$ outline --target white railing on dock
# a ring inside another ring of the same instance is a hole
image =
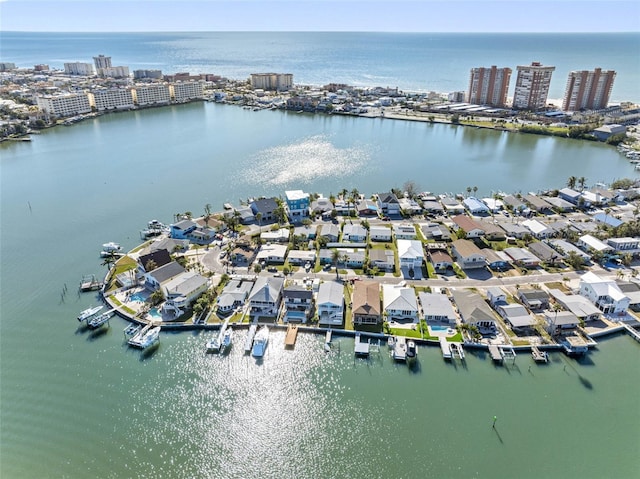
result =
[[[639,332],[628,324],[623,324],[624,329],[625,329],[630,336],[637,341],[640,342],[640,332]]]

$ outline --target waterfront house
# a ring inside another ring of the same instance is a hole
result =
[[[445,241],[449,241],[451,238],[451,234],[449,230],[445,225],[437,223],[429,223],[421,226],[421,231],[423,236],[426,240]]]
[[[268,316],[276,316],[280,307],[282,298],[284,279],[275,277],[259,276],[256,281],[249,295],[249,303],[252,315],[256,314]]]
[[[430,293],[424,292],[420,292],[418,295],[419,302],[421,306],[423,318],[428,322],[442,322],[447,323],[453,326],[456,325],[456,313],[449,297],[445,294]]]
[[[229,260],[232,264],[237,265],[245,266],[251,263],[255,256],[255,251],[252,249],[236,245],[236,247],[230,252],[229,256]]]
[[[188,236],[191,232],[195,231],[198,226],[193,220],[185,219],[170,225],[170,237],[176,239],[189,239]]]
[[[383,308],[386,316],[389,321],[409,321],[414,323],[418,323],[418,308],[417,299],[413,288],[395,284],[382,284],[383,298]]]
[[[283,294],[284,308],[283,323],[295,322],[306,323],[310,317],[313,307],[313,294],[312,290],[298,286],[290,286],[284,288]]]
[[[578,205],[580,203],[581,193],[570,188],[565,187],[558,191],[558,196],[562,199],[574,205]]]
[[[544,316],[546,327],[548,333],[555,336],[563,332],[567,332],[572,330],[576,330],[580,323],[580,319],[570,311],[545,311]]]
[[[224,288],[216,300],[217,308],[218,315],[225,315],[243,306],[255,282],[248,280],[231,280]]]
[[[465,209],[463,205],[459,203],[459,201],[454,198],[447,196],[441,196],[440,201],[446,211],[449,215],[456,214],[460,214],[464,213]]]
[[[189,248],[189,241],[185,239],[182,240],[170,238],[165,238],[153,241],[149,246],[149,252],[153,252],[158,250],[165,249],[171,253],[181,252],[180,253],[187,251]]]
[[[283,244],[262,244],[255,258],[259,263],[270,264],[283,264],[286,258],[288,245]]]
[[[574,211],[575,207],[573,204],[567,201],[560,197],[544,197],[545,201],[552,205],[554,210],[560,213]]]
[[[626,126],[618,124],[608,124],[597,128],[593,130],[592,134],[600,141],[605,141],[610,137],[614,135],[622,134],[626,133]]]
[[[585,252],[574,245],[562,239],[553,239],[548,241],[548,244],[561,254],[568,255],[571,251],[579,256],[586,262],[591,259],[591,255]]]
[[[421,267],[424,260],[424,253],[421,242],[417,240],[405,240],[401,239],[397,241],[398,257],[401,269],[414,270],[420,270]]]
[[[381,271],[392,272],[395,267],[395,260],[394,251],[387,249],[370,249],[369,252],[369,261],[370,267],[377,267]]]
[[[175,261],[173,261],[144,274],[145,287],[151,291],[155,291],[159,289],[170,280],[178,276],[186,271],[185,268]]]
[[[630,298],[624,294],[613,280],[604,279],[589,271],[582,276],[580,280],[580,294],[588,299],[601,311],[606,314],[625,315],[629,307],[630,302]]]
[[[451,293],[461,318],[464,323],[478,327],[482,334],[489,333],[494,333],[497,331],[496,318],[489,306],[479,294],[469,290],[453,289]]]
[[[169,253],[166,249],[160,249],[147,254],[139,256],[137,269],[139,276],[143,276],[144,274],[152,271],[157,268],[161,267],[173,261]]]
[[[544,223],[540,221],[534,219],[530,219],[522,222],[522,226],[526,227],[530,232],[532,236],[538,239],[546,239],[555,234],[555,231]]]
[[[260,239],[264,242],[268,242],[266,243],[272,242],[285,243],[289,241],[290,232],[289,228],[279,228],[281,229],[266,231],[260,233]]]
[[[480,250],[485,257],[485,260],[487,265],[491,270],[496,271],[503,271],[510,268],[510,258],[504,253],[500,251],[495,251],[489,248]]]
[[[505,322],[509,324],[514,331],[520,330],[531,329],[535,324],[535,319],[521,304],[496,304],[496,310],[505,321]]]
[[[527,194],[523,199],[526,204],[533,210],[540,213],[545,211],[549,211],[552,209],[552,205],[540,197],[532,194]]]
[[[469,239],[474,238],[478,238],[484,235],[485,231],[480,223],[469,217],[465,215],[457,215],[452,218],[454,225],[454,230],[462,230],[465,234],[465,238]]]
[[[474,197],[468,197],[463,200],[463,204],[468,212],[473,215],[488,215],[491,210],[487,206],[487,205],[480,200]]]
[[[387,193],[379,193],[377,196],[377,202],[379,210],[382,214],[387,215],[400,215],[400,209],[398,199],[394,193],[389,192]]]
[[[287,261],[292,265],[303,265],[307,263],[314,265],[316,258],[316,250],[289,250],[287,257]]]
[[[590,252],[608,253],[613,251],[613,248],[607,244],[591,235],[587,234],[582,236],[578,239],[578,246],[584,250]]]
[[[270,223],[276,220],[275,212],[278,207],[278,203],[275,197],[269,198],[262,198],[252,201],[250,205],[251,209],[253,213],[256,218],[260,214],[260,221],[262,224],[266,223]]]
[[[209,288],[209,280],[196,272],[190,271],[186,271],[167,281],[162,283],[163,292],[167,301],[172,303],[177,308],[184,308],[194,301]]]
[[[453,268],[453,260],[449,254],[444,250],[431,250],[429,253],[429,259],[433,266],[436,271],[440,271],[442,272],[447,270]]]
[[[541,260],[525,248],[514,247],[504,248],[504,252],[512,259],[514,263],[521,267],[526,268],[537,268]]]
[[[596,222],[603,224],[612,228],[616,228],[624,223],[623,221],[610,214],[604,213],[596,213],[593,217]]]
[[[380,295],[380,288],[378,283],[373,281],[359,281],[354,284],[352,299],[352,316],[354,325],[367,324],[381,324],[382,321]]]
[[[423,201],[423,210],[430,214],[441,215],[444,211],[444,207],[439,202],[434,199],[435,200],[429,200]]]
[[[516,197],[512,195],[506,195],[502,200],[507,207],[515,212],[519,214],[520,213],[524,212],[529,208],[521,200]]]
[[[518,289],[518,299],[528,308],[533,311],[538,311],[550,308],[549,307],[549,294],[541,289]]]
[[[393,229],[397,240],[416,240],[417,236],[415,228],[412,224],[404,223],[399,224],[394,224]]]
[[[552,248],[547,244],[543,242],[533,242],[528,245],[528,248],[532,254],[539,258],[542,263],[553,266],[557,265],[562,263],[564,255],[558,252]]]
[[[473,242],[465,239],[460,239],[452,242],[452,252],[455,260],[462,269],[469,269],[484,268],[486,264],[486,257],[481,249],[476,246]]]
[[[357,202],[356,207],[359,216],[378,216],[379,210],[377,202],[371,199],[366,199],[366,198]]]
[[[235,217],[244,225],[252,223],[256,221],[254,214],[250,206],[238,206],[240,207],[227,209],[223,212],[223,216],[227,218]],[[213,228],[219,231],[224,230],[225,226],[223,222],[219,227]],[[211,225],[215,225],[215,223],[211,218],[209,222]]]
[[[400,211],[405,214],[414,215],[422,213],[423,209],[414,199],[406,197],[399,197],[398,200]]]
[[[329,215],[333,211],[334,207],[329,198],[319,197],[311,203],[310,208],[311,212],[325,216]]]
[[[587,191],[583,191],[581,196],[584,201],[584,205],[588,207],[597,206],[601,206],[608,203],[608,199],[603,197],[600,192]]]
[[[616,283],[620,289],[629,299],[629,308],[635,312],[640,311],[640,285],[634,282],[620,281],[616,281]]]
[[[298,223],[309,216],[310,200],[310,195],[300,190],[289,190],[285,192],[285,198],[288,215],[292,223]]]
[[[357,224],[348,223],[344,225],[343,231],[343,235],[342,240],[352,242],[365,242],[367,238],[367,231],[361,224]]]
[[[334,281],[327,281],[320,284],[316,300],[317,306],[318,321],[320,326],[341,326],[344,321],[344,288],[342,284]]]
[[[324,238],[330,242],[337,242],[339,238],[340,232],[338,225],[332,223],[330,224],[323,224],[320,231],[320,236]]]
[[[549,293],[557,303],[561,305],[566,310],[574,314],[579,320],[586,321],[596,320],[600,317],[601,311],[587,298],[581,295],[566,294],[562,291],[558,289],[549,289]]]
[[[392,241],[392,231],[390,227],[382,225],[383,226],[370,226],[369,233],[371,241],[388,242]]]
[[[485,197],[487,198],[482,198],[481,201],[488,207],[491,212],[497,213],[500,211],[504,208],[504,204],[502,200],[490,197]]]

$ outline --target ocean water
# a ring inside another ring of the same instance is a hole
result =
[[[290,186],[326,193],[345,188],[371,193],[414,177],[425,189],[462,191],[467,184],[510,191],[562,184],[571,173],[592,178],[633,175],[632,167],[611,147],[586,142],[378,119],[313,116],[275,111],[255,112],[227,105],[198,103],[110,115],[34,135],[33,142],[0,145],[0,478],[45,477],[102,477],[341,478],[598,477],[635,478],[640,464],[640,421],[634,411],[640,391],[640,358],[638,345],[625,335],[606,340],[581,363],[553,353],[550,365],[539,367],[524,353],[512,366],[494,367],[486,354],[469,354],[466,365],[445,364],[437,348],[420,348],[416,370],[392,363],[386,350],[366,361],[354,361],[353,340],[339,339],[339,353],[324,354],[321,337],[301,334],[293,352],[283,349],[284,332],[273,332],[265,359],[260,363],[242,354],[243,331],[234,333],[234,346],[227,358],[204,354],[211,332],[162,333],[159,347],[144,353],[126,348],[123,319],[112,318],[109,329],[86,331],[75,319],[79,311],[97,302],[93,294],[76,295],[75,286],[84,273],[105,274],[99,255],[100,244],[116,240],[127,250],[139,243],[138,232],[153,217],[168,223],[175,212],[189,210],[199,215],[208,202],[217,210],[224,202],[259,194],[280,194]],[[491,428],[493,415],[498,416],[497,428]]]
[[[534,61],[556,66],[548,98],[563,98],[568,72],[599,67],[618,71],[610,101],[640,101],[640,33],[592,34],[485,34],[411,33],[240,32],[140,33],[44,33],[0,32],[1,60],[14,62],[21,67],[42,63],[62,69],[64,62],[92,62],[92,57],[101,54],[111,56],[114,65],[127,65],[132,69],[160,69],[164,72],[216,73],[233,79],[246,79],[252,73],[270,71],[293,73],[295,83],[319,85],[335,82],[361,86],[397,87],[402,90],[447,92],[467,89],[470,68],[494,65],[513,68],[510,93],[515,85],[515,70],[517,65],[527,65]]]

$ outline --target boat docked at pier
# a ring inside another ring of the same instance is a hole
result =
[[[109,242],[102,245],[102,250],[100,254],[101,257],[106,257],[111,256],[117,254],[121,251],[122,248],[120,244],[113,242]]]
[[[392,356],[394,360],[402,362],[407,360],[407,345],[406,338],[402,336],[398,336],[395,340]]]
[[[86,309],[81,312],[77,318],[79,322],[85,321],[86,320],[90,318],[96,314],[104,308],[104,305],[98,305],[100,306],[91,307]]]
[[[151,323],[140,330],[132,337],[128,340],[128,344],[134,347],[142,349],[146,349],[154,344],[159,341],[159,336],[161,328],[160,326],[153,326]]]
[[[231,346],[232,344],[232,333],[231,329],[226,329],[224,332],[222,339],[221,346],[220,345],[221,352],[227,352]]]
[[[406,352],[406,358],[408,362],[412,362],[416,360],[417,358],[417,347],[414,341],[413,340],[409,340],[407,341]]]
[[[268,343],[269,334],[269,330],[267,326],[262,326],[257,332],[255,336],[251,353],[253,357],[259,358],[263,357],[265,353]]]
[[[249,328],[248,333],[246,337],[244,347],[244,351],[246,354],[250,353],[252,349],[255,336],[257,329],[257,324],[251,324]]]
[[[108,323],[109,319],[114,315],[115,309],[110,310],[97,316],[94,316],[88,320],[87,325],[92,329],[96,329],[106,323]]]

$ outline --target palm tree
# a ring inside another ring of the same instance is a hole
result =
[[[336,279],[339,279],[339,275],[338,264],[342,259],[342,255],[339,250],[334,248],[331,253],[331,259],[335,267],[336,273]]]
[[[473,186],[472,190],[473,189],[474,196],[475,196],[477,191],[478,191],[478,187],[477,186]]]
[[[336,198],[332,193],[330,193],[329,198],[329,200],[333,206],[335,206]]]
[[[263,213],[260,212],[256,213],[255,217],[259,224],[259,226],[261,226],[262,214]]]
[[[585,185],[587,180],[586,179],[584,176],[581,176],[578,180],[578,182],[580,186],[581,190],[584,190]]]
[[[207,203],[204,207],[205,214],[203,218],[206,226],[208,227],[210,225],[208,225],[211,215],[211,205]]]
[[[568,188],[573,189],[574,189],[576,185],[577,179],[575,176],[570,176],[567,181],[567,184]]]
[[[473,188],[469,186],[466,188],[467,194],[467,196],[470,196],[472,189]]]
[[[354,210],[355,212],[357,202],[360,198],[360,194],[357,188],[353,188],[355,189],[352,189],[350,194],[349,201],[351,203],[354,205]]]

